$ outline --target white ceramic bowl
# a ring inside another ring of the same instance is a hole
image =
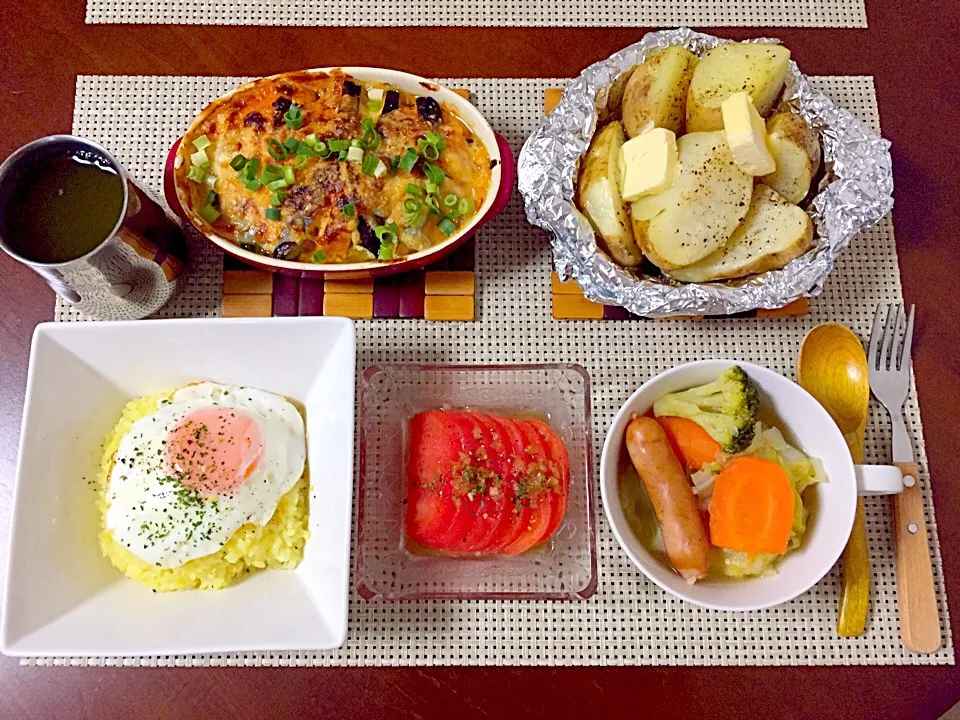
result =
[[[266,650],[313,650],[340,647],[346,634],[353,477],[355,338],[353,322],[339,318],[275,318],[267,319],[163,320],[39,325],[33,337],[18,465],[0,639],[3,654],[80,656],[169,654]],[[103,440],[127,401],[203,379],[255,387],[290,397],[305,408],[308,464],[311,468],[309,536],[301,564],[293,571],[264,570],[224,590],[156,593],[119,573],[99,552],[99,516],[91,483],[96,477]]]
[[[616,416],[606,437],[601,456],[600,475],[601,493],[606,516],[620,545],[638,568],[651,580],[662,588],[696,605],[721,610],[755,610],[783,603],[807,591],[826,574],[840,557],[852,529],[858,492],[855,468],[842,435],[828,414],[817,401],[797,384],[769,369],[747,363],[728,360],[704,360],[677,366],[647,381],[627,401]],[[632,413],[644,414],[661,395],[710,382],[734,364],[742,367],[758,387],[761,405],[781,420],[780,429],[807,454],[822,461],[828,480],[805,492],[805,501],[816,495],[802,546],[779,562],[777,575],[731,582],[702,581],[692,586],[644,548],[627,524],[618,496],[618,461],[624,449],[624,432]]]

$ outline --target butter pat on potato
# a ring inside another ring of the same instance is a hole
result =
[[[675,134],[670,130],[662,128],[655,128],[639,136],[629,140],[620,148],[620,186],[622,199],[627,202],[632,202],[647,194],[663,192],[672,183],[677,171],[677,147]]]
[[[723,101],[721,109],[725,135],[735,162],[745,173],[755,176],[767,175],[776,171],[776,163],[767,146],[767,134],[764,122],[746,92],[742,91],[733,94]]]

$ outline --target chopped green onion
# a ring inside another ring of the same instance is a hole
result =
[[[241,154],[237,154],[230,162],[231,168],[237,171],[242,170],[246,166],[247,162],[247,158]]]
[[[404,202],[404,211],[402,217],[404,224],[408,227],[420,224],[422,214],[420,201],[409,196]]]
[[[310,157],[306,155],[301,155],[296,158],[295,165],[295,169],[302,169],[306,166],[310,159]]]
[[[398,168],[407,172],[411,172],[419,159],[417,152],[412,148],[407,148],[399,163]]]
[[[281,216],[281,212],[279,208],[271,207],[272,208],[267,208],[264,212],[266,219],[273,220],[280,220]]]
[[[348,150],[344,149],[345,150],[340,150],[338,154],[338,158],[341,162],[342,161],[346,160],[348,155]]]
[[[286,188],[288,184],[284,178],[280,178],[266,184],[266,187],[270,190],[278,190]]]
[[[375,128],[372,118],[364,118],[361,123],[364,132],[362,137],[359,142],[359,146],[368,150],[374,150],[380,145],[381,139]]]
[[[301,109],[297,104],[292,104],[284,116],[284,120],[288,128],[295,130],[300,128],[303,123]]]
[[[342,209],[344,215],[348,217],[352,217],[356,215],[355,206],[353,203],[349,203],[344,205]]]
[[[346,150],[350,147],[350,140],[332,139],[327,142],[327,144],[330,150],[334,152],[338,152]]]
[[[220,216],[220,212],[216,208],[209,204],[201,208],[199,212],[200,216],[209,223],[215,222]]]
[[[427,145],[422,148],[422,153],[425,158],[432,161],[436,161],[439,157],[439,150],[435,146],[431,145]]]
[[[398,226],[394,223],[374,227],[375,236],[380,240],[379,258],[383,260],[390,260],[394,255],[394,248],[397,241]]]
[[[361,171],[366,175],[373,176],[378,167],[381,162],[375,155],[369,154],[363,160]]]
[[[270,173],[277,175],[278,177],[282,176],[284,166],[270,163],[265,166],[264,171]]]
[[[372,112],[379,112],[383,107],[383,101],[370,100],[372,101],[368,101],[367,108]]]
[[[279,193],[274,193],[270,195],[269,202],[272,207],[278,207],[281,205],[284,198],[280,195],[282,194],[278,192]]]
[[[208,175],[205,180],[205,183],[212,189],[216,189],[217,179],[214,175]]]
[[[263,185],[259,180],[255,178],[251,178],[244,183],[246,189],[252,191],[256,191]]]
[[[320,140],[314,148],[316,154],[320,157],[327,157],[329,154],[329,150],[326,143]]]
[[[435,214],[439,214],[440,203],[438,197],[435,195],[431,194],[426,196],[425,203],[431,213]]]
[[[359,147],[351,147],[347,152],[347,161],[355,163],[364,161],[364,151]]]
[[[311,133],[305,137],[304,142],[305,144],[314,149],[316,149],[321,142],[318,137],[315,133]]]
[[[270,156],[277,160],[283,160],[288,154],[286,147],[273,137],[268,140],[268,152]]]
[[[391,163],[390,163],[392,170],[396,171],[399,166],[400,160],[401,159],[399,155],[394,155],[391,159]]]
[[[428,180],[439,186],[445,180],[446,176],[445,172],[437,166],[428,163],[424,163],[423,168],[425,174]]]
[[[205,150],[202,149],[197,151],[190,156],[191,164],[193,166],[201,166],[209,161]]]
[[[188,173],[187,178],[196,183],[203,183],[206,178],[206,172],[203,168],[193,165],[192,165]]]
[[[430,181],[428,181],[425,185],[426,192],[429,194],[437,194],[439,190],[438,185]]]
[[[253,158],[248,160],[242,172],[248,179],[253,177],[260,171],[261,162],[259,158]]]
[[[294,168],[287,166],[283,166],[283,177],[287,184],[288,185],[292,185],[295,183],[295,179]]]
[[[448,236],[452,234],[456,229],[456,224],[448,217],[444,217],[438,224],[438,229],[446,235]]]
[[[359,138],[355,138],[350,141],[350,147],[359,147],[361,146],[361,142]]]
[[[212,189],[208,191],[205,202],[209,205],[216,207],[219,202],[219,197],[217,192]]]
[[[454,208],[457,206],[459,199],[456,195],[451,193],[445,196],[443,200],[443,203],[446,208]]]
[[[316,147],[309,146],[305,142],[300,144],[296,152],[299,157],[321,157],[321,154]],[[324,144],[323,148],[325,152],[327,147]]]
[[[211,145],[211,142],[206,135],[201,135],[192,141],[192,143],[196,149],[199,151],[203,150]]]
[[[367,93],[368,99],[372,101],[382,101],[384,96],[384,90],[380,88],[368,88]]]
[[[470,214],[474,211],[475,207],[474,202],[472,198],[460,198],[457,208],[460,215],[466,215]]]
[[[283,179],[282,173],[282,169],[278,168],[278,172],[270,171],[269,166],[259,175],[259,181],[263,184],[268,186],[275,181]]]
[[[396,242],[397,237],[398,227],[394,222],[386,225],[379,225],[374,228],[375,236],[382,242],[386,242],[391,243]]]
[[[312,258],[315,263],[321,263],[325,262],[326,258],[326,253],[322,249],[318,249],[313,253]]]
[[[407,194],[413,195],[419,197],[422,191],[419,185],[414,184],[410,183],[411,184],[407,184],[406,189]]]
[[[428,131],[425,136],[427,143],[436,147],[440,152],[446,149],[445,141],[442,135],[432,131]]]
[[[378,178],[382,177],[387,171],[387,166],[381,161],[383,160],[378,160],[378,163],[374,171],[374,176]]]
[[[299,142],[296,138],[292,137],[286,140],[283,144],[285,149],[287,150],[290,155],[296,152],[299,146]]]

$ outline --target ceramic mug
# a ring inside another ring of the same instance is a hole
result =
[[[92,317],[103,320],[141,319],[154,313],[169,301],[183,284],[188,256],[187,246],[180,228],[165,212],[162,207],[135,184],[116,159],[104,147],[85,139],[67,135],[54,135],[33,141],[17,150],[0,165],[0,247],[14,258],[37,272],[62,299]],[[86,162],[98,164],[122,178],[123,199],[113,227],[96,247],[86,252],[82,250],[62,262],[41,262],[27,256],[11,236],[10,217],[30,210],[19,206],[14,192],[49,158],[70,153]]]
[[[855,465],[841,432],[823,407],[799,385],[767,368],[733,360],[704,360],[677,366],[648,380],[633,393],[616,415],[604,441],[600,466],[601,493],[606,517],[624,552],[647,577],[662,588],[696,605],[720,610],[753,610],[774,606],[799,596],[823,578],[841,556],[852,529],[858,495],[895,494],[903,490],[902,474],[895,466]],[[801,546],[778,561],[776,574],[731,582],[701,581],[692,586],[643,546],[629,527],[619,499],[618,485],[625,460],[624,433],[633,413],[645,414],[659,396],[716,380],[732,365],[740,365],[758,388],[763,416],[772,416],[787,439],[808,455],[821,461],[828,480],[806,490],[803,497],[812,509]]]

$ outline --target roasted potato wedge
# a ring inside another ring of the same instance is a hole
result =
[[[726,245],[696,263],[683,268],[666,271],[669,276],[682,282],[705,282],[735,278],[780,268],[809,250],[813,245],[813,223],[805,212],[765,185],[757,184],[754,188],[749,209],[744,220],[735,230]]]
[[[602,129],[594,138],[582,164],[578,187],[578,204],[600,238],[602,246],[614,261],[626,267],[633,267],[640,263],[642,256],[632,234],[627,209],[618,189],[619,175],[619,154],[625,139],[623,128],[619,121],[614,121]]]
[[[717,46],[706,52],[694,69],[688,93],[686,108],[686,132],[714,131],[722,129],[721,103],[730,95],[739,91],[747,91],[761,116],[767,117],[781,92],[789,65],[790,51],[783,46],[759,43],[734,43]]]
[[[628,137],[635,137],[655,127],[667,128],[680,136],[684,131],[687,93],[697,60],[696,56],[682,46],[671,46],[660,51],[635,68],[623,91],[621,116]]]
[[[790,139],[803,148],[809,157],[815,173],[819,168],[821,160],[821,148],[819,135],[801,116],[789,110],[774,113],[766,123],[767,132],[769,136]]]
[[[775,160],[776,168],[774,172],[759,178],[762,183],[775,190],[790,202],[796,204],[802,202],[809,192],[814,172],[809,156],[803,148],[791,139],[774,137],[768,137],[768,147]]]
[[[678,138],[679,167],[676,178],[671,186],[661,193],[641,198],[631,205],[633,231],[638,245],[650,261],[665,270],[691,265],[724,246],[748,212],[754,179],[741,171],[734,161],[722,131],[706,133],[691,133]]]
[[[622,102],[626,86],[630,79],[635,68],[631,68],[624,72],[618,77],[607,91],[606,102],[598,111],[598,126],[602,126],[612,120],[619,120],[621,117],[621,112]]]

